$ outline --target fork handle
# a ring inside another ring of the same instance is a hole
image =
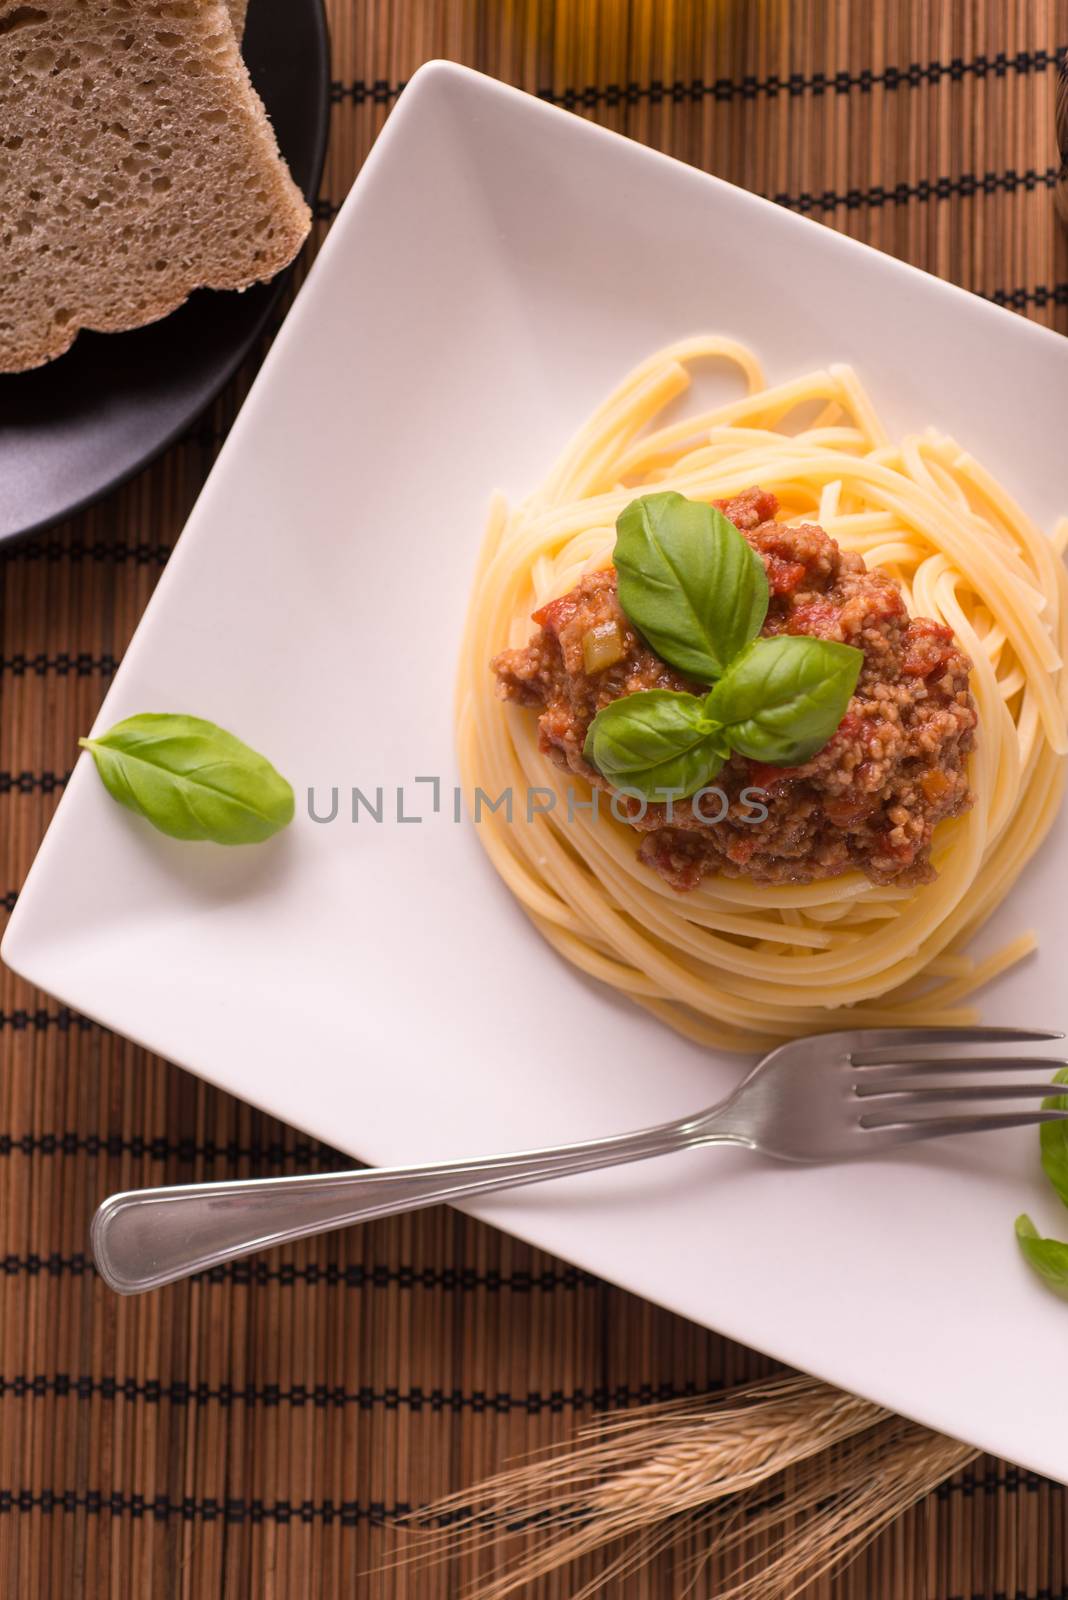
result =
[[[155,1288],[256,1251],[364,1221],[554,1178],[642,1160],[702,1143],[740,1142],[735,1134],[718,1132],[705,1116],[596,1141],[510,1155],[435,1164],[155,1188],[118,1193],[107,1198],[96,1211],[91,1224],[91,1246],[98,1271],[113,1290],[128,1294]]]

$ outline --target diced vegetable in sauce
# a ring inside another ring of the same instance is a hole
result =
[[[588,630],[583,636],[582,645],[584,669],[589,674],[600,672],[617,663],[625,653],[622,633],[617,621],[607,621]]]

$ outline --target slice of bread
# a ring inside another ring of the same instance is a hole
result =
[[[65,351],[81,328],[111,331],[132,328],[167,315],[197,287],[239,289],[271,277],[295,256],[310,227],[310,214],[281,157],[267,115],[247,76],[225,0],[0,0],[0,370],[16,371],[42,364]]]

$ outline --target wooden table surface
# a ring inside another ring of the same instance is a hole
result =
[[[464,1573],[416,1566],[370,1578],[395,1512],[491,1470],[507,1457],[565,1437],[591,1410],[712,1388],[769,1370],[765,1360],[448,1210],[383,1223],[271,1254],[136,1301],[116,1300],[95,1277],[86,1255],[88,1216],[109,1190],[144,1184],[319,1168],[332,1153],[69,1012],[2,972],[0,983],[0,1587],[2,1596],[376,1598],[446,1600]],[[1068,247],[1052,213],[1055,52],[1068,41],[1066,0],[733,0],[366,0],[328,0],[333,45],[331,139],[309,260],[408,77],[423,59],[444,55],[473,65],[921,265],[1048,325],[1068,332]],[[203,420],[135,481],[73,520],[0,556],[0,905],[9,912],[90,723],[264,351]],[[1066,1491],[1003,1463],[983,1461],[904,1517],[848,1574],[811,1592],[844,1600],[1051,1600],[1068,1596]],[[610,1600],[653,1600],[681,1593],[681,1574],[660,1561],[646,1575],[608,1584]],[[575,1587],[565,1573],[539,1588],[537,1600],[564,1600]],[[713,1569],[692,1592],[718,1594]]]

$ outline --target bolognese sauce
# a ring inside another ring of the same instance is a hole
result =
[[[972,804],[966,765],[976,737],[976,707],[969,688],[970,661],[946,626],[927,618],[909,618],[899,584],[811,524],[794,526],[776,521],[776,496],[755,487],[719,506],[763,560],[771,593],[762,635],[799,634],[848,644],[863,651],[864,661],[847,712],[832,739],[801,767],[776,767],[731,755],[715,780],[726,798],[726,813],[715,823],[687,798],[648,805],[622,796],[618,807],[642,836],[639,858],[677,890],[690,890],[709,874],[746,877],[764,883],[806,883],[858,869],[876,883],[920,884],[936,876],[929,856],[936,823],[960,815]],[[706,693],[659,658],[629,621],[619,604],[613,567],[585,575],[572,590],[534,613],[537,630],[524,648],[505,651],[492,662],[500,696],[538,711],[539,748],[555,762],[600,789],[611,788],[582,755],[588,729],[596,713],[616,698],[651,689]],[[758,790],[767,817],[755,821],[751,791]]]

